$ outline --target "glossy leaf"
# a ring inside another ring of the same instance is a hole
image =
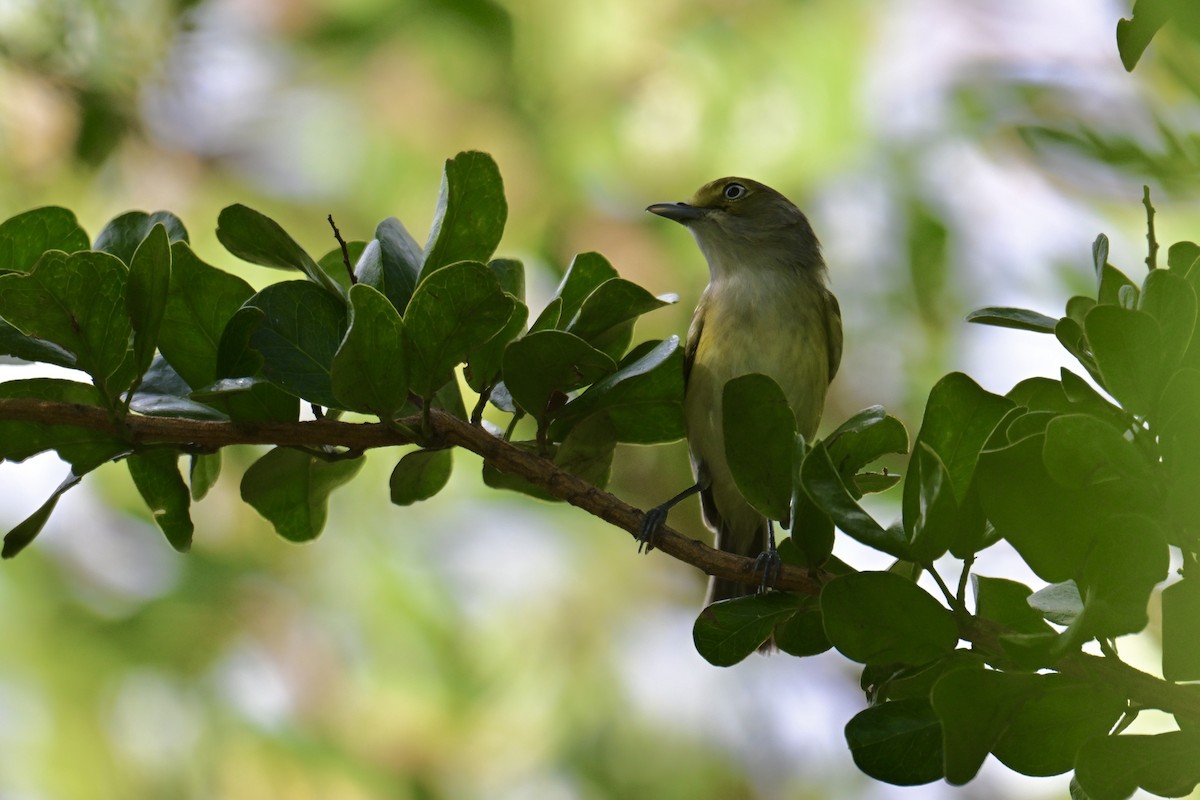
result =
[[[222,458],[220,450],[212,453],[194,454],[190,456],[189,473],[190,494],[193,501],[200,501],[213,486],[220,475]]]
[[[0,272],[29,272],[46,251],[54,250],[70,253],[89,249],[89,239],[86,233],[79,225],[73,212],[64,208],[49,206],[30,210],[10,218],[0,224]]]
[[[776,624],[774,631],[774,643],[783,652],[796,657],[814,656],[829,650],[832,645],[825,633],[819,605],[816,597],[806,597],[800,601],[799,607],[793,615]]]
[[[194,527],[190,515],[190,493],[178,469],[178,452],[170,449],[158,448],[132,454],[125,460],[134,483],[150,510],[154,520],[175,550],[185,552],[190,549]]]
[[[505,385],[516,403],[535,419],[542,420],[550,413],[549,402],[554,393],[566,394],[616,371],[616,362],[574,334],[556,330],[547,330],[529,334],[511,343],[505,350],[503,361]]]
[[[888,663],[921,664],[934,660],[954,650],[959,635],[952,614],[930,595],[911,581],[889,572],[859,572],[837,577],[825,585],[821,593],[820,602],[826,633],[835,648],[851,660],[866,664]]]
[[[1112,637],[1139,632],[1148,625],[1147,607],[1155,586],[1167,577],[1169,566],[1169,549],[1165,539],[1154,522],[1143,516],[1113,514],[1108,517],[1107,524],[1097,530],[1094,543],[1077,581],[1084,599],[1088,622],[1085,632],[1097,636]]]
[[[449,378],[454,367],[464,361],[472,346],[487,341],[505,326],[513,311],[515,300],[501,289],[496,275],[484,264],[474,261],[461,261],[424,276],[405,313],[404,319],[409,348],[411,389],[422,397],[431,397]]]
[[[453,462],[451,449],[419,450],[408,453],[400,459],[392,471],[389,481],[390,497],[393,504],[405,506],[434,497],[448,482],[452,471]]]
[[[242,204],[236,204],[223,208],[218,217],[217,238],[224,247],[237,257],[254,264],[276,268],[301,271],[313,282],[335,296],[341,296],[342,289],[277,222],[263,214]]]
[[[404,312],[416,286],[424,256],[421,247],[398,219],[391,217],[380,222],[375,231],[375,240],[370,243],[356,264],[355,271],[358,281],[371,286],[385,295],[400,313]]]
[[[1037,675],[1010,674],[989,670],[962,669],[946,673],[934,685],[931,694],[932,705],[941,722],[943,730],[945,777],[952,785],[962,785],[974,778],[989,753],[999,740],[1017,708],[1036,691]]]
[[[967,315],[966,320],[973,323],[1044,333],[1053,333],[1058,320],[1041,313],[1025,309],[1006,307],[986,307],[975,310]]]
[[[387,420],[407,403],[409,384],[408,364],[403,321],[391,302],[377,290],[365,284],[357,284],[348,292],[351,306],[347,331],[331,362],[330,373],[332,391],[340,406],[352,410],[370,413]]]
[[[1197,297],[1187,280],[1176,273],[1168,270],[1157,269],[1150,272],[1143,285],[1140,309],[1158,322],[1162,335],[1162,360],[1166,370],[1172,370],[1179,364],[1192,341],[1197,319]]]
[[[489,154],[468,150],[446,161],[435,218],[425,249],[425,257],[421,272],[422,281],[435,271],[449,264],[462,261],[487,262],[501,239],[507,217],[507,204],[499,169]]]
[[[863,410],[850,417],[824,439],[830,457],[844,479],[849,480],[864,467],[885,455],[895,453],[902,454],[908,452],[909,440],[907,430],[899,420],[887,414],[883,406],[877,405]]]
[[[333,392],[331,371],[333,360],[345,334],[347,325],[347,309],[345,303],[311,283],[304,281],[289,281],[269,285],[246,302],[248,306],[261,310],[264,315],[260,323],[250,336],[249,345],[263,357],[263,373],[274,383],[300,398],[325,407],[339,407],[339,402]]]
[[[1137,296],[1139,292],[1138,287],[1130,278],[1110,264],[1105,264],[1099,274],[1099,285],[1097,299],[1099,304],[1130,308],[1136,307]],[[1122,294],[1130,298],[1130,302],[1122,302]]]
[[[347,293],[354,283],[351,279],[351,273],[353,266],[361,256],[366,247],[366,243],[359,241],[348,241],[346,245],[346,254],[343,254],[340,246],[336,247],[317,260],[318,267],[337,284],[343,293]],[[348,255],[351,263],[351,270],[346,268],[346,255]]]
[[[647,343],[647,352],[635,358],[635,352],[624,360],[617,371],[596,383],[556,413],[551,429],[552,438],[561,439],[578,423],[595,414],[605,414],[612,424],[619,441],[637,444],[650,444],[676,440],[684,435],[682,404],[683,396],[683,354],[678,337],[673,336],[657,344]]]
[[[474,391],[481,392],[498,382],[502,374],[503,359],[508,346],[518,338],[524,329],[528,320],[529,309],[518,301],[509,320],[501,330],[485,342],[473,346],[468,350],[465,374],[468,384]]]
[[[0,318],[0,356],[10,356],[32,362],[43,362],[74,369],[77,363],[74,355],[62,347],[51,342],[28,336]]]
[[[1126,735],[1097,737],[1083,744],[1076,763],[1076,778],[1091,800],[1122,800],[1140,788],[1156,795],[1167,797],[1182,797],[1191,793],[1200,780],[1200,759],[1195,758],[1200,749],[1200,731],[1173,731],[1156,735]]]
[[[115,256],[127,265],[132,266],[135,253],[157,225],[162,225],[168,242],[168,246],[181,241],[185,243],[189,241],[188,233],[182,221],[171,212],[158,211],[151,214],[141,211],[129,211],[114,218],[101,230],[92,249],[109,253]]]
[[[619,277],[616,270],[601,254],[594,252],[586,252],[575,256],[557,290],[555,296],[560,311],[554,325],[558,327],[564,327],[571,322],[594,290],[607,281]]]
[[[868,707],[854,716],[846,725],[845,737],[855,764],[866,775],[893,785],[912,786],[929,783],[943,777],[942,731],[940,722],[927,698],[911,698]]]
[[[697,618],[693,630],[693,638],[698,653],[714,666],[732,666],[756,651],[770,636],[775,625],[795,613],[798,599],[791,594],[773,592],[717,602],[706,607]]]
[[[901,532],[883,528],[859,505],[847,488],[830,458],[824,443],[816,443],[805,458],[801,471],[801,477],[809,497],[831,518],[838,528],[863,544],[899,558],[905,558],[908,552],[908,544]]]
[[[1085,331],[1106,389],[1128,410],[1136,414],[1144,414],[1150,411],[1162,388],[1162,336],[1160,327],[1154,318],[1144,312],[1102,305],[1091,310],[1086,317]]]
[[[1042,615],[1030,605],[1031,589],[1016,581],[1000,578],[972,575],[977,616],[990,620],[1016,632],[1030,634],[1052,633],[1053,629],[1045,622]]]
[[[0,557],[7,559],[14,557],[32,542],[44,527],[62,495],[81,481],[82,475],[72,471],[41,506],[12,529],[4,536],[3,545],[0,549]]]
[[[919,440],[905,480],[905,498],[903,516],[905,531],[910,543],[909,560],[922,564],[930,564],[947,551],[959,533],[959,511],[948,469],[936,452],[925,442]]]
[[[622,327],[644,314],[670,304],[674,300],[656,297],[645,289],[630,281],[620,278],[611,278],[594,289],[585,299],[576,316],[569,321],[567,330],[602,349],[609,343]]]
[[[1066,414],[1054,418],[1047,424],[1043,455],[1045,466],[1051,477],[1060,485],[1077,488],[1098,484],[1120,478],[1151,479],[1151,466],[1135,444],[1126,439],[1121,431],[1092,416],[1084,414]]]
[[[32,272],[25,274],[16,273],[0,276],[0,315],[24,334],[55,343],[74,354],[79,368],[87,372],[104,395],[111,399],[127,387],[113,384],[111,380],[125,361],[132,331],[125,304],[126,267],[117,259],[106,253],[86,251],[70,255],[52,251],[36,264]]]
[[[161,353],[192,388],[199,388],[209,385],[219,377],[217,367],[219,347],[225,326],[246,300],[254,294],[254,290],[246,281],[209,265],[199,259],[186,243],[172,244],[170,286],[158,337],[158,346]]]
[[[219,410],[191,398],[192,390],[165,359],[156,355],[142,381],[134,392],[129,404],[130,409],[138,413],[153,416],[178,417],[194,419],[225,420],[229,417]]]
[[[616,433],[609,419],[601,414],[585,420],[571,430],[556,451],[554,461],[557,466],[601,489],[607,487],[611,474],[611,468],[617,442]]]
[[[288,448],[277,447],[269,451],[247,469],[241,482],[241,497],[273,525],[278,534],[289,541],[302,542],[316,538],[324,528],[327,516],[328,497],[333,490],[352,479],[365,463],[362,458],[324,461],[311,454]]]
[[[166,227],[156,223],[131,257],[125,297],[126,308],[133,330],[133,351],[136,375],[141,377],[150,366],[156,351],[159,332],[165,310],[171,278],[171,250]]]
[[[730,380],[724,387],[722,406],[725,453],[730,471],[739,490],[746,500],[769,519],[789,521],[792,496],[792,455],[796,430],[795,417],[781,388],[769,376],[753,373]]]
[[[1060,625],[1072,625],[1084,611],[1084,604],[1075,581],[1071,580],[1049,585],[1030,595],[1027,601],[1031,608],[1040,613],[1045,619]]]
[[[835,529],[832,519],[810,496],[802,480],[803,461],[809,450],[803,436],[795,434],[792,461],[791,536],[789,540],[801,558],[800,565],[810,568],[821,568],[831,556],[835,539]]]

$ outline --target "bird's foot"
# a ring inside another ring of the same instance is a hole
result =
[[[654,549],[659,530],[668,517],[669,506],[663,505],[649,509],[644,515],[640,531],[636,537],[638,544],[638,553],[649,552]]]
[[[762,575],[758,589],[758,593],[765,593],[768,589],[773,588],[779,576],[782,568],[782,561],[775,547],[771,546],[758,555],[755,561],[754,568],[755,574],[761,571]]]

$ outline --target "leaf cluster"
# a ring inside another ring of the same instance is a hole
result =
[[[488,154],[466,151],[447,161],[432,229],[423,247],[395,217],[380,221],[371,239],[343,242],[316,259],[276,222],[245,205],[228,206],[218,216],[217,239],[242,260],[294,274],[257,292],[245,280],[206,263],[192,250],[184,223],[168,212],[130,212],[113,219],[92,241],[66,208],[38,208],[0,223],[0,354],[79,370],[90,382],[28,378],[0,384],[0,397],[72,403],[104,409],[119,431],[132,414],[226,422],[244,426],[297,422],[305,402],[319,419],[364,414],[401,431],[422,447],[398,460],[391,479],[391,498],[400,506],[431,497],[447,483],[452,466],[450,450],[433,435],[428,416],[434,408],[468,419],[462,384],[478,395],[470,418],[478,426],[488,403],[511,416],[506,439],[525,415],[536,421],[536,439],[524,445],[601,487],[606,483],[616,442],[663,442],[681,437],[682,356],[677,338],[631,345],[636,317],[670,303],[623,279],[600,254],[582,253],[570,266],[555,296],[535,317],[525,304],[523,264],[494,256],[508,216],[500,170]],[[129,435],[23,421],[0,421],[0,459],[15,461],[52,449],[71,465],[71,475],[43,506],[6,537],[2,555],[10,558],[32,541],[62,493],[106,461],[124,460],[151,513],[173,547],[185,551],[192,541],[191,502],[202,497],[220,472],[220,452],[181,443],[148,445]],[[324,527],[328,495],[361,468],[361,451],[326,447],[275,449],[260,457],[242,477],[241,496],[290,541],[313,539]],[[487,466],[487,483],[547,496],[530,483]],[[398,420],[418,415],[423,423],[405,430]],[[180,473],[179,456],[189,456],[189,480]]]

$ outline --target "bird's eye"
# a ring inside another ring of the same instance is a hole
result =
[[[743,197],[747,194],[747,190],[745,186],[739,183],[730,183],[723,189],[723,196],[729,200],[737,200]]]

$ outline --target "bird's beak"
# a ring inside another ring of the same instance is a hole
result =
[[[705,209],[682,202],[676,203],[658,203],[648,206],[646,210],[652,213],[680,223],[686,225],[701,218],[704,214]]]

